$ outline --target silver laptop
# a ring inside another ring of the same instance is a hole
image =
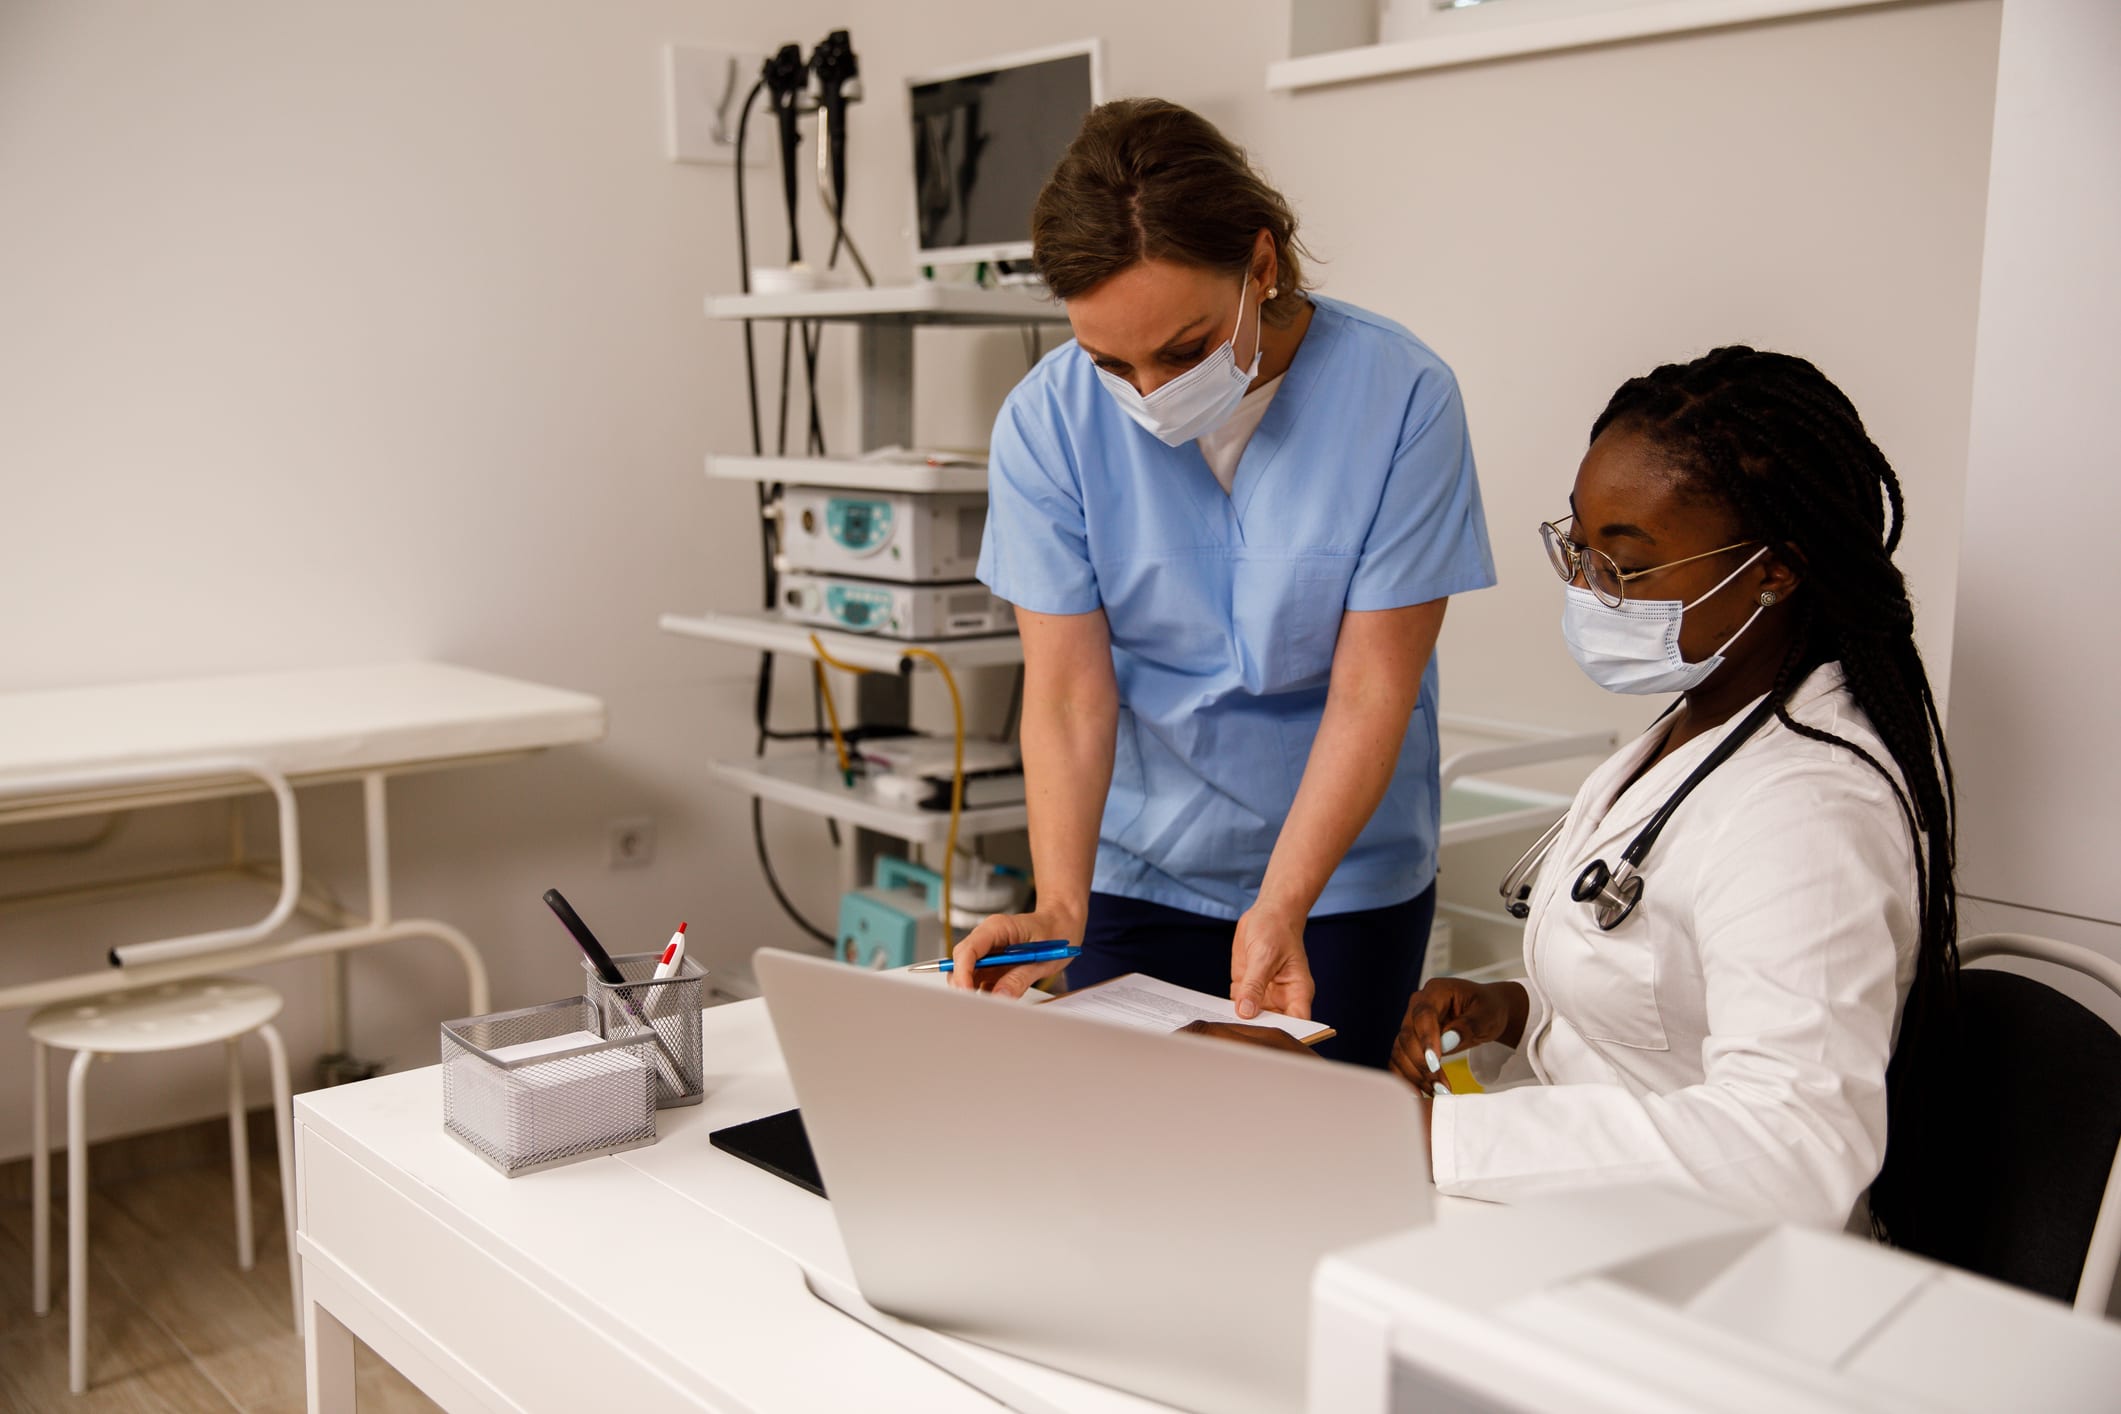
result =
[[[1150,1033],[788,953],[760,950],[755,965],[861,1295],[881,1311],[979,1344],[1202,1412],[1301,1409],[1313,1268],[1324,1253],[1429,1221],[1433,1195],[1417,1101],[1399,1081],[1383,1073],[1208,1039]]]

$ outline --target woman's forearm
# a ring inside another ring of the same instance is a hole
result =
[[[1087,914],[1101,819],[1112,776],[1118,712],[1118,691],[1099,617],[1094,642],[1074,642],[1079,626],[1070,623],[1068,639],[1055,639],[1051,629],[1027,633],[1027,669],[1020,731],[1025,773],[1031,851],[1040,912],[1054,912],[1080,926]]]
[[[1391,779],[1389,763],[1396,761],[1412,705],[1399,709],[1388,701],[1338,705],[1330,700],[1295,800],[1274,848],[1259,894],[1259,903],[1294,919],[1305,918],[1383,797]]]
[[[1297,922],[1305,918],[1387,791],[1444,613],[1443,600],[1406,609],[1346,615],[1336,650],[1326,707],[1290,813],[1276,842],[1258,897],[1258,905]]]
[[[1111,781],[1117,717],[1116,697],[1098,701],[1050,700],[1034,704],[1028,693],[1021,725],[1031,850],[1040,910],[1057,912],[1079,923],[1086,915],[1103,807]]]

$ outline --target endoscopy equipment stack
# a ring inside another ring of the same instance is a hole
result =
[[[1006,881],[985,867],[941,864],[1026,824],[1013,738],[1021,676],[999,726],[967,721],[958,687],[983,671],[1021,673],[1012,611],[974,578],[987,511],[984,452],[922,447],[913,426],[916,333],[937,330],[1010,335],[1034,363],[1066,317],[1029,275],[1028,217],[1033,197],[1099,94],[1100,47],[1092,40],[909,78],[902,98],[912,134],[913,280],[880,285],[844,221],[849,153],[848,107],[862,99],[857,57],[847,31],[833,31],[806,56],[791,43],[767,59],[736,119],[740,293],[708,297],[706,315],[742,328],[750,403],[750,450],[707,457],[708,478],[753,485],[763,552],[758,607],[663,615],[665,632],[757,652],[754,755],[714,762],[713,778],[752,797],[754,847],[771,891],[805,933],[854,961],[931,951],[942,928],[897,929],[888,948],[803,915],[775,872],[762,806],[792,808],[830,821],[843,899],[861,895],[851,914],[892,923],[878,903],[944,918]],[[785,264],[756,251],[749,230],[745,161],[745,135],[763,119],[778,132],[778,193],[788,214]],[[854,350],[848,444],[829,449],[818,388],[824,342],[851,332]],[[775,704],[777,658],[853,671],[853,691],[835,702],[830,678],[813,666],[802,706]],[[804,253],[798,158],[803,141],[814,142],[815,189],[830,249]],[[912,680],[917,671],[943,678],[955,717],[927,736],[915,731]],[[934,906],[904,867],[920,856],[948,896]]]

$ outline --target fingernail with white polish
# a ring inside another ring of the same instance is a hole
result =
[[[1453,1093],[1447,1084],[1439,1080],[1436,1084],[1437,1092],[1447,1096]]]
[[[1442,1051],[1446,1054],[1450,1054],[1459,1048],[1461,1041],[1459,1033],[1455,1029],[1446,1031],[1439,1040]]]
[[[1432,1072],[1441,1069],[1439,1059],[1435,1050],[1429,1049],[1424,1051],[1424,1059],[1427,1066]]]

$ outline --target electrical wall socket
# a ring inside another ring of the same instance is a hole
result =
[[[656,823],[651,817],[631,817],[610,821],[607,828],[609,866],[614,869],[645,867],[653,862],[656,846]]]
[[[764,54],[672,43],[663,46],[666,157],[673,162],[734,165],[736,152],[736,133],[744,101],[763,68]],[[772,124],[764,120],[765,105],[757,105],[747,140],[746,162],[755,166],[765,160]]]

